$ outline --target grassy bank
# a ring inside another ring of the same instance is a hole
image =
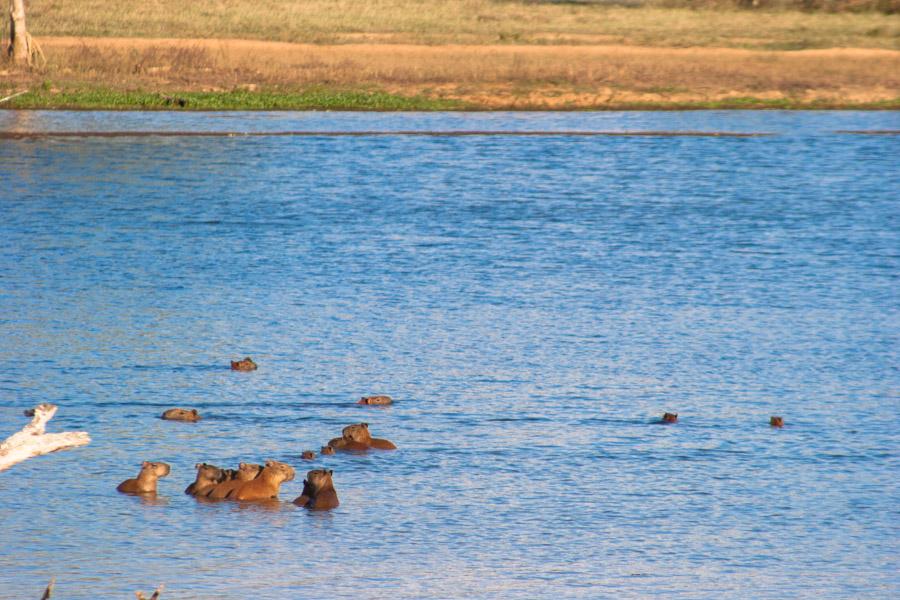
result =
[[[9,109],[145,110],[176,110],[199,111],[230,110],[340,110],[409,111],[497,110],[497,106],[474,102],[401,95],[375,91],[358,91],[320,88],[302,91],[254,91],[238,90],[218,92],[182,92],[162,93],[150,91],[120,91],[112,89],[92,88],[61,90],[51,88],[32,91],[18,96],[0,106]],[[821,100],[806,101],[798,98],[782,98],[735,97],[711,101],[632,101],[588,103],[584,102],[567,108],[582,110],[693,110],[716,109],[800,109],[809,110],[832,109],[856,109],[861,110],[900,109],[900,99],[852,103]],[[520,102],[498,108],[516,110],[544,110],[549,108],[544,102]]]
[[[237,38],[304,43],[341,43],[364,42],[425,44],[613,44],[671,47],[730,47],[785,50],[840,47],[900,48],[900,15],[886,15],[876,10],[851,11],[868,8],[900,9],[900,0],[756,0],[759,10],[739,9],[740,4],[751,6],[754,0],[620,0],[564,2],[493,0],[223,0],[209,2],[106,0],[29,0],[29,25],[35,36]],[[796,10],[804,6],[821,10]]]
[[[182,92],[124,91],[107,88],[81,88],[61,90],[47,86],[15,97],[0,107],[14,109],[140,110],[360,110],[383,111],[419,111],[458,110],[466,107],[462,102],[450,100],[432,99],[417,96],[408,97],[377,91],[360,91],[318,88],[292,92],[234,90],[218,92]]]
[[[539,109],[564,110],[642,108],[896,108],[900,88],[900,15],[860,9],[892,5],[900,0],[620,0],[644,4],[638,8],[580,0],[573,2],[484,0],[218,0],[212,4],[155,0],[151,3],[116,0],[30,0],[29,24],[47,60],[33,69],[15,69],[0,60],[0,94],[30,91],[1,107],[63,108],[439,110],[465,108],[500,110]],[[735,7],[757,3],[763,9],[743,10]],[[797,5],[822,9],[803,12]]]

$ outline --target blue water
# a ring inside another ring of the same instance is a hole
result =
[[[846,129],[900,129],[900,114],[839,112],[549,113],[540,114],[142,113],[2,112],[0,131],[690,130],[774,133],[760,138],[511,136],[431,137],[62,138],[0,139],[0,439],[24,425],[22,410],[45,400],[61,406],[50,430],[86,430],[94,440],[85,447],[30,460],[0,474],[0,599],[37,598],[52,576],[60,599],[125,598],[165,583],[164,599],[404,598],[888,598],[900,596],[900,293],[900,137],[834,133]],[[295,465],[299,477],[281,488],[281,505],[262,507],[199,503],[182,493],[200,460],[230,467],[271,458]],[[397,452],[299,459],[360,420],[399,446]],[[294,508],[306,469],[332,468],[342,506],[328,514]],[[119,495],[114,487],[136,473],[142,460],[163,460],[173,465],[154,500]],[[173,406],[197,407],[206,418],[196,425],[161,421],[157,415]],[[360,407],[356,398],[386,392],[397,400],[390,408]],[[227,361],[249,355],[261,365],[254,373],[232,373]],[[680,413],[677,425],[654,425],[664,411]],[[785,416],[783,430],[767,426],[774,414]]]

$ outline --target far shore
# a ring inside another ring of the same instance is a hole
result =
[[[835,48],[792,51],[705,47],[678,48],[624,45],[500,44],[491,45],[380,43],[317,44],[231,39],[37,37],[47,62],[34,70],[16,70],[0,64],[0,98],[27,91],[0,103],[2,109],[171,110],[489,110],[690,110],[713,109],[900,109],[900,51],[880,48]]]

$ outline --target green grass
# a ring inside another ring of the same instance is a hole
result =
[[[223,92],[189,92],[164,94],[141,91],[121,91],[98,88],[73,89],[53,92],[43,86],[2,104],[0,108],[15,109],[139,110],[356,110],[379,111],[414,111],[457,110],[467,108],[459,101],[400,96],[379,91],[335,90],[324,88],[315,88],[297,92],[263,91],[254,92],[239,90]]]
[[[167,94],[139,91],[119,91],[97,88],[50,91],[46,85],[1,104],[0,108],[11,109],[134,110],[188,110],[307,110],[428,111],[493,110],[479,105],[452,100],[401,96],[378,91],[338,90],[318,88],[297,92],[267,91],[189,92],[174,92]],[[832,109],[873,110],[900,110],[900,97],[890,100],[862,103],[823,101],[804,101],[790,98],[774,99],[763,99],[752,97],[736,97],[714,101],[672,102],[625,102],[591,106],[572,106],[568,110],[708,110],[743,109],[821,110]],[[546,110],[542,107],[518,104],[501,110]]]

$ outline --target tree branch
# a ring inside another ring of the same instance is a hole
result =
[[[58,408],[54,405],[46,403],[37,406],[31,411],[25,412],[33,414],[32,421],[20,431],[7,438],[0,446],[0,471],[4,471],[10,467],[29,458],[61,450],[85,445],[90,442],[90,436],[85,432],[45,433],[46,424],[55,414]]]

